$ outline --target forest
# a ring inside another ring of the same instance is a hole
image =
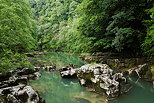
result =
[[[10,68],[23,67],[33,67],[31,63],[26,59],[28,59],[25,53],[32,53],[37,51],[42,52],[57,52],[80,53],[109,52],[114,52],[123,54],[127,54],[133,57],[147,57],[150,59],[154,59],[154,0],[0,0],[0,60],[0,72],[5,71]]]

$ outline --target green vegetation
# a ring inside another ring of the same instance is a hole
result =
[[[154,5],[153,0],[93,0],[0,0],[0,60],[0,71],[3,71],[9,68],[22,67],[32,67],[31,63],[27,59],[24,53],[36,51],[62,51],[71,53],[100,52],[117,52],[123,54],[129,54],[134,57],[135,56],[147,56],[153,59],[154,55]]]
[[[151,19],[149,20],[144,21],[146,22],[148,28],[147,31],[147,35],[145,39],[145,40],[142,45],[143,47],[144,53],[149,56],[154,60],[154,5],[153,3],[153,7],[147,10],[149,14],[150,12],[151,16],[150,14]]]
[[[40,0],[34,1],[36,0],[30,0],[30,3],[33,9],[33,12],[35,16],[35,18],[38,22],[38,48],[39,50],[52,51],[56,51],[75,52],[86,52],[91,50],[92,48],[92,42],[93,38],[87,37],[81,34],[77,29],[78,20],[76,16],[75,10],[82,0]]]
[[[33,12],[38,23],[38,45],[40,50],[53,51],[77,52],[100,52],[108,51],[124,53],[131,54],[134,56],[145,54],[151,56],[154,50],[153,45],[153,40],[152,38],[154,33],[152,32],[153,28],[153,1],[149,0],[137,0],[135,3],[134,0],[76,0],[30,0],[31,5],[33,9]],[[146,30],[148,33],[146,38]]]
[[[30,64],[26,59],[25,55],[22,54],[25,52],[31,52],[35,46],[35,42],[36,40],[34,39],[36,36],[35,26],[33,22],[33,20],[31,16],[31,10],[29,5],[27,1],[25,0],[0,0],[0,54],[0,71],[3,71],[9,68],[30,66]]]

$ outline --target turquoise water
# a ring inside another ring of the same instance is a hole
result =
[[[128,79],[131,84],[132,84],[133,88],[126,94],[125,94],[122,96],[111,102],[112,103],[154,103],[154,89],[152,85],[152,83],[147,82],[142,79],[128,78],[130,79]]]
[[[60,77],[59,73],[55,72],[50,72],[42,71],[42,77],[37,80],[32,81],[31,84],[40,94],[42,98],[43,97],[45,99],[46,103],[106,103],[104,98],[96,93],[90,92],[84,88],[80,86],[77,79],[65,79]],[[74,64],[77,67],[84,65],[84,62],[79,59],[77,55],[65,53],[55,53],[51,52],[53,53],[46,53],[45,55],[38,57],[31,61],[39,62],[43,62],[44,64],[42,65],[56,64],[57,69],[62,68],[60,67],[66,66],[70,64]]]
[[[81,87],[79,84],[77,79],[64,79],[56,72],[50,72],[42,71],[42,77],[37,80],[32,81],[31,84],[35,89],[39,91],[40,95],[45,99],[46,103],[106,103],[105,99],[101,96],[95,93],[91,92],[85,88]],[[151,83],[145,81],[141,79],[135,79],[129,78],[129,82],[132,84],[133,88],[127,93],[112,101],[109,102],[111,103],[154,103],[154,89]],[[77,55],[65,53],[47,53],[44,55],[34,59],[34,61],[44,63],[46,63],[42,65],[52,64],[56,64],[57,68],[60,68],[67,65],[72,64],[76,65],[78,67],[82,66],[85,63],[79,59]]]
[[[45,99],[46,103],[106,103],[103,97],[102,97],[97,94],[90,92],[84,88],[81,87],[78,82],[77,79],[63,79],[59,74],[59,73],[54,72],[50,73],[45,71],[42,71],[42,77],[38,80],[36,80],[32,81],[31,85],[37,90],[38,90],[42,98],[43,97]]]

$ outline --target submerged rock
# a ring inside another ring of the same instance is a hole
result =
[[[89,64],[82,66],[78,71],[77,76],[81,85],[84,86],[94,88],[96,92],[98,92],[102,94],[104,94],[104,93],[109,97],[116,97],[120,95],[123,91],[121,91],[122,85],[125,84],[126,84],[126,78],[122,76],[124,75],[121,73],[113,73],[113,70],[106,64]]]

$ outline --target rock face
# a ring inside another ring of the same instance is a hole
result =
[[[18,86],[9,87],[1,89],[0,88],[0,92],[1,96],[5,96],[5,101],[8,103],[41,103],[43,102],[41,98],[39,96],[37,92],[30,86],[20,85],[16,85]]]
[[[60,70],[60,74],[62,78],[68,78],[73,77],[77,77],[77,73],[78,69],[74,69],[73,67],[64,67]]]
[[[121,73],[113,73],[113,70],[111,69],[110,68],[107,64],[89,64],[82,66],[78,71],[77,76],[81,85],[86,87],[90,87],[95,89],[95,91],[103,94],[105,93],[108,97],[115,97],[119,96],[122,92],[121,89],[123,84],[126,84],[126,78],[122,76],[124,75]]]
[[[125,58],[120,58],[118,57],[123,57],[119,55],[115,53],[98,53],[96,54],[91,54],[85,55],[81,55],[80,58],[85,61],[90,63],[93,62],[108,64],[111,68],[115,69],[119,69],[130,68],[140,64],[142,64],[146,62],[147,62],[146,58],[128,58],[124,57]],[[127,56],[126,54],[125,56]]]

